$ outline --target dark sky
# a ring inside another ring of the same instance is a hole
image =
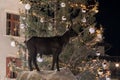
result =
[[[112,56],[120,56],[120,7],[119,7],[120,5],[119,0],[99,0],[99,11],[97,19],[103,26],[104,28],[104,32],[105,42],[110,43],[112,47],[111,48],[110,50],[105,53]]]

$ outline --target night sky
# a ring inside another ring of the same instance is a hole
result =
[[[100,22],[103,26],[104,30],[104,34],[105,40],[103,40],[111,45],[111,49],[105,53],[112,56],[120,56],[120,7],[119,7],[120,5],[119,0],[99,0],[99,11],[97,19],[99,23]]]

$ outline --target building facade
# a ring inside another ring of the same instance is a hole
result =
[[[11,23],[8,21],[7,23],[7,18],[9,18],[9,14],[12,14],[19,15],[19,9],[24,9],[24,5],[22,4],[20,4],[19,0],[0,0],[0,46],[1,44],[0,49],[0,78],[3,78],[0,80],[4,80],[5,79],[2,79],[6,77],[6,73],[7,59],[9,57],[16,57],[16,53],[18,49],[17,47],[11,47],[11,42],[10,37],[14,37],[19,40],[20,38],[20,36],[16,36],[6,33],[8,32],[7,30],[7,26],[11,26],[10,25]],[[9,25],[7,24],[9,23]]]

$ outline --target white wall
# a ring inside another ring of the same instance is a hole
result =
[[[0,76],[3,78],[4,76],[5,78],[6,72],[6,57],[9,56],[16,56],[17,50],[17,48],[15,47],[11,47],[10,42],[11,42],[10,37],[11,36],[7,36],[6,33],[6,13],[8,12],[12,13],[19,14],[19,9],[20,7],[22,10],[23,6],[23,5],[19,3],[19,0],[0,0]],[[4,79],[2,79],[0,79],[2,80]],[[18,38],[19,40],[19,37]]]

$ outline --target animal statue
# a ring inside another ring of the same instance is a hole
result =
[[[73,37],[78,36],[78,32],[77,34],[72,28],[71,26],[64,34],[60,36],[46,37],[36,37],[34,36],[30,38],[30,39],[26,41],[26,45],[28,50],[28,56],[29,54],[28,58],[28,62],[29,70],[32,71],[33,69],[32,64],[32,62],[35,67],[37,71],[40,71],[39,67],[38,67],[36,59],[37,55],[38,54],[42,56],[43,55],[52,55],[53,59],[52,61],[52,65],[51,69],[54,70],[54,65],[56,65],[57,71],[60,71],[59,66],[59,56],[62,51],[63,47],[68,43],[70,38]]]

